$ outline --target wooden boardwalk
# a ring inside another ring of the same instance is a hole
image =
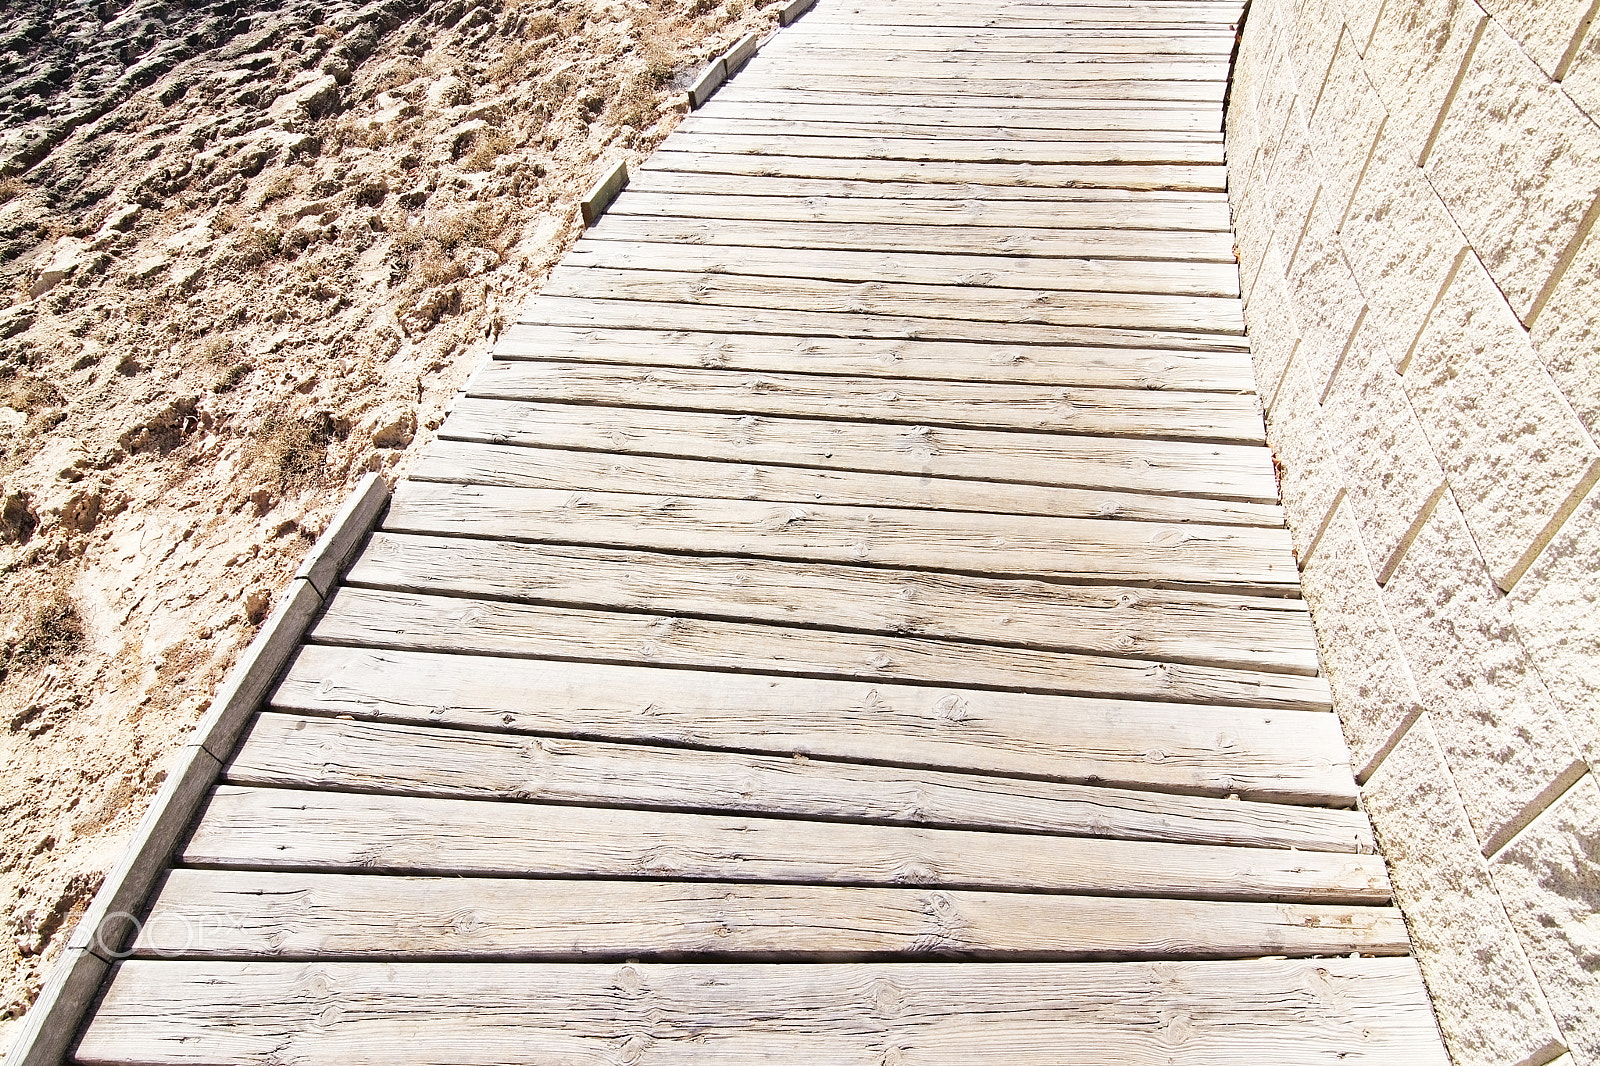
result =
[[[76,1061],[97,1064],[970,1064],[1445,1064],[1446,1058],[1356,792],[1306,616],[1251,379],[1218,132],[1238,3],[1227,0],[821,0],[676,131],[571,253],[473,379],[234,753],[82,1033]]]

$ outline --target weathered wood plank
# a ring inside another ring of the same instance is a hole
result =
[[[1094,164],[1018,164],[822,158],[783,151],[742,154],[682,151],[670,140],[641,168],[691,172],[948,183],[970,183],[1042,188],[1112,188],[1215,192],[1225,188],[1225,169],[1218,166],[1147,164],[1098,165]],[[800,98],[806,94],[798,90],[776,90],[782,95]],[[916,98],[878,96],[880,102]]]
[[[421,480],[647,492],[666,484],[685,495],[814,503],[872,503],[887,506],[1073,517],[1282,527],[1281,508],[1266,502],[1269,456],[1236,446],[1185,446],[1180,442],[1136,442],[1056,435],[1005,435],[983,431],[681,411],[520,402],[468,397],[459,401],[441,431],[442,442],[416,472]],[[1201,490],[1232,499],[1211,499],[1180,495]],[[542,449],[537,455],[481,445]]]
[[[1033,202],[987,201],[977,198],[944,200],[808,196],[802,199],[704,192],[674,193],[631,191],[619,199],[613,210],[620,215],[785,222],[814,222],[957,226],[1002,226],[1027,235],[1039,230],[1096,230],[1205,231],[1223,233],[1230,229],[1227,203],[1213,199],[1140,201],[1116,200],[1064,201],[1043,209]]]
[[[697,617],[807,624],[866,632],[982,642],[1306,674],[1317,672],[1316,643],[1300,600],[982,578],[808,563],[620,551],[583,545],[561,546],[459,540],[377,533],[348,579],[350,584],[370,588],[693,615]],[[816,602],[827,602],[826,619],[817,617]]]
[[[954,54],[933,59],[924,55],[887,55],[865,64],[854,56],[836,57],[810,52],[781,52],[764,58],[764,62],[752,72],[769,77],[799,74],[827,79],[839,75],[880,77],[885,79],[946,78],[998,80],[1032,79],[1045,94],[1059,85],[1106,81],[1145,81],[1193,83],[1224,82],[1228,75],[1227,55],[1189,56],[1160,55],[1142,59],[1069,51],[1032,60],[1016,55],[992,55],[974,58]]]
[[[1338,720],[1331,714],[1033,695],[1006,692],[588,664],[311,646],[301,649],[272,700],[280,710],[395,722],[835,759],[1208,795],[1340,806],[1354,804],[1356,791]]]
[[[1235,264],[1099,259],[1044,260],[1036,258],[895,252],[766,249],[744,246],[603,240],[579,242],[563,260],[564,266],[627,269],[692,270],[706,273],[855,282],[881,281],[939,285],[966,285],[1060,292],[1141,293],[1166,295],[1238,298],[1238,270]]]
[[[862,199],[875,198],[948,200],[1029,201],[1038,212],[1050,212],[1056,204],[1074,202],[1117,203],[1177,202],[1182,203],[1224,203],[1226,194],[1212,191],[1086,187],[1051,188],[1024,185],[888,181],[685,172],[667,169],[644,169],[635,179],[632,187],[640,192],[778,196],[801,198],[815,196]]]
[[[991,122],[1016,110],[1069,112],[1107,109],[1122,110],[1133,107],[1171,114],[1180,113],[1202,114],[1213,118],[1217,128],[1221,128],[1220,102],[1200,100],[1124,100],[1076,95],[1071,97],[1051,97],[1039,91],[1010,91],[1003,93],[966,93],[947,88],[908,92],[876,92],[866,96],[858,91],[838,88],[826,81],[800,88],[785,88],[736,83],[726,88],[722,97],[726,101],[772,103],[901,106],[953,111],[979,119],[984,111]]]
[[[308,637],[312,641],[350,646],[735,671],[843,679],[962,685],[1059,694],[1313,710],[1330,707],[1326,683],[1320,678],[1219,667],[958,642],[636,612],[622,612],[345,587],[338,592]]]
[[[592,364],[515,360],[486,362],[463,387],[468,396],[496,399],[719,412],[829,420],[859,420],[917,426],[1023,430],[1046,433],[1256,444],[1265,444],[1262,418],[1254,396],[1112,388],[1080,389],[1048,386],[897,380],[891,384],[879,379],[810,374],[758,373],[721,369],[624,368]],[[478,432],[495,434],[493,421],[482,421]],[[516,432],[515,422],[504,431],[507,440]],[[515,417],[516,410],[502,408],[498,413]],[[820,427],[819,446],[830,433]],[[1124,445],[1136,453],[1138,444]]]
[[[940,963],[771,964],[734,967],[681,964],[411,964],[131,961],[122,965],[77,1054],[87,1065],[336,1062],[350,1066],[540,1066],[553,1062],[610,1062],[626,1047],[640,1066],[783,1061],[803,1046],[806,1060],[845,1066],[882,1066],[888,1048],[914,1066],[953,1066],[991,1060],[999,1049],[1018,1066],[1166,1066],[1175,1061],[1222,1066],[1259,1066],[1266,1054],[1277,1066],[1448,1066],[1421,977],[1411,959],[1335,959],[1101,963]]]
[[[756,220],[609,215],[585,236],[589,241],[669,241],[692,244],[848,251],[935,253],[1042,259],[1047,267],[1062,260],[1094,258],[1233,264],[1231,248],[1224,235],[1206,231],[1066,230],[1020,232],[997,226],[964,226]]]
[[[961,141],[930,137],[814,136],[797,143],[789,136],[674,132],[672,145],[676,151],[755,155],[768,155],[794,150],[806,155],[844,159],[889,159],[907,161],[990,163],[1085,164],[1123,163],[1220,165],[1224,159],[1220,145],[1159,142],[1086,142],[1068,139],[1017,143]],[[760,83],[779,86],[812,80],[814,74],[772,75],[765,76]],[[891,91],[924,84],[914,79],[883,80],[879,83]],[[1010,82],[995,81],[966,86],[982,90],[1002,91]],[[962,83],[943,79],[930,81],[944,91],[955,89]],[[1210,83],[1169,82],[1175,94],[1194,84],[1209,87]],[[1098,86],[1123,86],[1117,82],[1075,83]],[[874,78],[856,87],[870,93]],[[861,80],[837,76],[836,80]]]
[[[1188,352],[1241,353],[1248,350],[1248,343],[1241,335],[1153,329],[972,322],[956,319],[732,307],[714,305],[539,295],[522,308],[518,320],[532,324],[588,327],[673,329],[678,328],[763,335],[945,341],[976,341],[981,343],[1088,347],[1168,348]]]
[[[1385,904],[1390,894],[1382,859],[1378,856],[878,825],[489,801],[367,795],[221,785],[215,792],[182,855],[186,865],[374,873],[692,880],[874,885],[920,885],[975,889],[1020,889],[1035,893],[1356,904]]]
[[[997,575],[1077,577],[1108,583],[1151,584],[1193,582],[1211,591],[1289,594],[1299,587],[1287,531],[1242,527],[1219,527],[831,505],[805,505],[636,493],[563,491],[418,482],[405,484],[397,491],[384,527],[393,531],[467,535],[534,542],[558,542],[810,560]]]
[[[820,23],[792,33],[777,35],[764,49],[768,58],[782,55],[819,56],[882,54],[902,56],[930,53],[973,59],[983,57],[1013,58],[1019,54],[1042,57],[1085,53],[1121,57],[1219,56],[1226,59],[1235,41],[1232,34],[1220,29],[1158,30],[1119,29],[1105,30],[1078,29],[1069,33],[1043,29],[988,29],[970,33],[942,33],[935,31],[887,31],[877,26],[842,26],[837,23]]]
[[[1368,853],[1374,848],[1364,813],[997,777],[796,758],[563,739],[269,713],[261,715],[227,770],[232,784],[461,798],[525,800],[570,804],[775,815],[792,817],[1206,844]]]
[[[829,503],[1065,517],[1112,518],[1152,523],[1188,523],[1281,527],[1281,509],[1261,502],[1181,497],[1111,489],[1022,484],[906,473],[863,472],[819,467],[748,463],[623,452],[614,442],[609,452],[551,447],[506,447],[469,441],[439,440],[425,452],[412,472],[417,481],[588,491],[658,492],[665,486],[696,497],[810,504]],[[715,443],[684,436],[683,450],[703,454],[716,451]],[[616,411],[601,424],[618,425]]]
[[[690,329],[571,327],[517,323],[505,330],[494,349],[495,358],[757,371],[791,371],[915,379],[1224,392],[1254,392],[1253,372],[1244,353],[1188,352],[1166,349],[1059,347],[998,344],[719,333]]]
[[[1049,896],[1008,893],[855,887],[441,878],[174,870],[158,898],[134,954],[164,958],[340,959],[590,960],[704,956],[750,960],[832,960],[894,955],[926,959],[1026,959],[1221,958],[1255,955],[1406,954],[1407,939],[1399,912],[1392,908]]]
[[[791,137],[794,149],[803,150],[809,137],[850,137],[855,136],[924,138],[935,136],[951,143],[1025,143],[1058,141],[1068,138],[1081,143],[1126,143],[1221,145],[1221,132],[1212,130],[1118,128],[1114,125],[1083,123],[1049,130],[1003,126],[929,126],[872,116],[832,121],[812,116],[801,119],[700,112],[677,127],[685,134]]]
[[[1110,132],[1141,134],[1180,132],[1220,135],[1219,121],[1214,109],[1194,110],[1147,108],[1008,108],[1003,110],[880,103],[871,98],[833,103],[805,102],[782,102],[785,94],[773,94],[774,100],[753,100],[751,92],[737,97],[719,98],[699,113],[710,119],[835,123],[895,123],[907,128],[945,130],[964,137],[970,129],[1003,130],[1010,136],[1037,136],[1041,131]]]
[[[1047,92],[1041,92],[1039,82],[1030,78],[994,78],[975,75],[959,77],[876,77],[866,72],[830,75],[826,81],[833,90],[863,95],[888,94],[934,94],[1027,97],[1055,100],[1099,99],[1123,104],[1142,100],[1205,103],[1220,110],[1224,87],[1222,81],[1181,81],[1134,79],[1117,80],[1057,81],[1050,84]],[[745,71],[739,79],[754,87],[769,89],[808,89],[816,85],[817,76],[803,73],[767,72],[759,68]],[[1181,162],[1185,160],[1145,158],[1145,162]],[[1138,153],[1130,153],[1126,161],[1139,161]],[[1061,150],[1071,152],[1070,142],[1065,142]],[[1084,158],[1077,161],[1107,161]]]
[[[1120,293],[1063,292],[884,282],[847,283],[808,279],[706,274],[691,271],[635,270],[557,266],[540,291],[552,297],[675,303],[887,317],[895,322],[909,316],[958,322],[966,329],[983,329],[993,322],[1008,325],[1014,333],[1037,326],[1175,330],[1243,336],[1242,304],[1238,299]]]

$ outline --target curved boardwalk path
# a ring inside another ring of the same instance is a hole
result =
[[[1302,604],[1252,383],[1225,197],[1220,109],[1238,4],[1221,0],[823,0],[678,129],[564,262],[465,392],[233,757],[158,893],[131,957],[116,967],[75,1054],[82,1063],[592,1063],[1443,1064],[1446,1059],[1354,787]]]

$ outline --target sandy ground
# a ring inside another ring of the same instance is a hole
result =
[[[6,917],[0,1048],[165,773],[163,766],[348,488],[368,469],[399,473],[441,420],[445,402],[579,230],[575,201],[610,158],[643,156],[684,114],[682,89],[704,59],[773,18],[746,0],[400,0],[283,4],[262,0],[10,0],[0,6],[0,677],[0,770],[4,770],[0,886]]]

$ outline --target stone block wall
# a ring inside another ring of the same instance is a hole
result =
[[[1288,518],[1331,687],[1449,1049],[1458,1066],[1600,1066],[1600,678],[1600,48],[1599,0],[1252,0],[1240,44],[1227,115],[1230,188],[1253,355]]]

